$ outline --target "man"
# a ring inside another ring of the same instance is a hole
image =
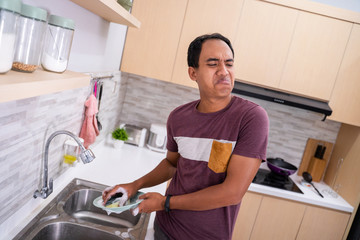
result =
[[[140,197],[145,200],[139,205],[139,212],[148,212],[157,211],[155,222],[155,239],[231,239],[234,226],[242,198],[255,175],[262,161],[266,159],[266,152],[268,133],[268,118],[264,109],[249,101],[230,95],[234,85],[234,74],[233,70],[234,52],[229,40],[218,33],[198,37],[190,45],[188,51],[188,71],[190,78],[198,84],[201,99],[178,107],[170,113],[167,123],[167,131],[168,137],[166,158],[151,172],[132,183],[119,185],[105,191],[103,197],[105,201],[121,187],[127,192],[128,196],[134,195],[139,189],[153,186],[172,179],[164,197],[158,193],[147,193]]]

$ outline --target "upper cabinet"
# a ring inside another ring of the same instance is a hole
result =
[[[188,47],[192,40],[201,35],[211,33],[217,32],[222,34],[230,39],[230,41],[234,41],[243,2],[242,0],[228,0],[225,5],[224,2],[220,0],[189,0],[181,34],[177,53],[172,77],[171,82],[187,86],[197,87],[196,83],[190,79],[188,75],[187,54]]]
[[[71,1],[84,8],[103,18],[108,21],[133,27],[139,28],[141,24],[139,20],[137,19],[119,4],[118,4],[116,0],[71,0]]]
[[[280,82],[283,66],[284,66],[291,42],[294,29],[295,28],[298,11],[285,7],[260,1],[246,0],[244,4],[243,11],[238,29],[236,32],[236,39],[234,43],[235,55],[235,70],[236,78],[243,81],[271,87],[278,88]]]
[[[128,30],[121,65],[121,71],[127,72],[149,77],[166,81],[170,81],[180,36],[187,3],[187,1],[167,0],[154,0],[150,1],[146,0],[136,0],[133,5],[132,12],[142,23],[141,29],[129,28]]]
[[[359,92],[360,88],[360,24],[353,24],[353,27],[348,44],[339,70],[334,89],[329,102],[330,106],[333,110],[333,112],[329,119],[349,124],[351,125],[360,126],[360,96]]]
[[[220,0],[199,0],[177,1],[153,0],[155,1],[135,0],[132,14],[141,20],[143,26],[139,29],[129,28],[122,60],[121,70],[132,73],[191,87],[197,87],[196,83],[189,78],[187,70],[187,49],[191,41],[196,37],[202,34],[218,32],[229,38],[233,42],[235,53],[235,76],[237,80],[277,90],[324,101],[329,101],[334,113],[330,118],[334,120],[360,126],[360,112],[357,105],[360,101],[360,97],[355,91],[359,89],[360,65],[360,40],[359,31],[360,14],[304,0],[293,1],[289,0],[229,0],[226,5]]]
[[[352,25],[351,23],[315,14],[300,11],[294,32],[286,63],[283,69],[283,74],[281,79],[279,88],[288,91],[315,98],[326,100],[330,99],[331,92],[334,86],[337,74],[349,37]]]

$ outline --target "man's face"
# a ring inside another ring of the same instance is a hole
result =
[[[195,68],[189,67],[189,74],[192,80],[197,81],[201,95],[205,97],[207,96],[212,97],[225,97],[230,95],[234,85],[233,59],[233,55],[231,50],[226,43],[221,40],[214,39],[210,39],[203,43],[201,52],[199,58],[199,67]]]

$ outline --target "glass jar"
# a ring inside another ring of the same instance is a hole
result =
[[[12,68],[14,70],[24,72],[34,72],[37,68],[40,62],[41,49],[43,44],[43,40],[46,26],[47,11],[43,9],[28,5],[24,4],[22,6],[17,33],[17,40],[14,59],[13,61]]]
[[[73,36],[74,28],[74,21],[60,16],[51,15],[49,19],[46,34],[43,51],[42,55],[41,64],[44,69],[49,71],[61,73],[65,71],[67,67],[68,63]]]
[[[15,46],[16,36],[16,30],[18,18],[21,10],[21,0],[0,0],[0,59],[0,73],[5,73],[10,70],[13,62]]]

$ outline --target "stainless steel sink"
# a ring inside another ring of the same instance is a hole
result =
[[[107,186],[79,179],[75,179],[70,183],[13,239],[27,239],[35,240],[39,239],[46,240],[75,239],[73,240],[84,239],[88,240],[97,239],[144,239],[146,234],[150,214],[140,214],[133,216],[129,211],[125,211],[120,214],[111,213],[109,216],[104,210],[93,206],[93,200],[101,195],[101,191]]]
[[[117,240],[120,238],[117,236],[106,232],[76,224],[65,222],[54,222],[56,223],[51,223],[44,226],[32,239],[37,240],[58,240],[62,239],[83,240],[97,240],[102,239],[113,240]]]

